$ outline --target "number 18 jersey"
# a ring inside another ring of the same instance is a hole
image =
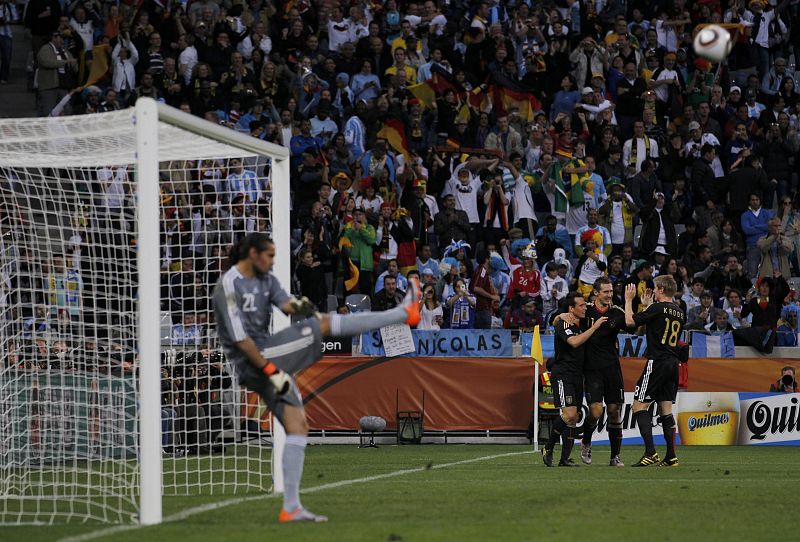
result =
[[[633,316],[636,326],[646,325],[647,351],[647,358],[655,360],[676,359],[680,358],[678,343],[681,337],[685,320],[685,315],[678,305],[671,302],[655,302],[644,311]]]

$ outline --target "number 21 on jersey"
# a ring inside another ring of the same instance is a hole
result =
[[[245,312],[255,312],[257,309],[255,303],[255,296],[252,292],[243,294],[243,298],[242,311]]]

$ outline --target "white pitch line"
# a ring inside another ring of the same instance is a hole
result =
[[[497,454],[435,465],[429,467],[420,467],[395,471],[389,473],[334,482],[320,485],[301,490],[301,494],[308,494],[351,485],[376,481],[431,470],[435,470],[495,459],[534,453],[528,449],[527,451]],[[207,504],[183,510],[162,519],[162,523],[166,523],[184,520],[195,515],[214,510],[251,501],[264,500],[279,497],[278,493],[236,498]],[[131,524],[116,526],[61,539],[59,542],[82,542],[126,531],[139,529],[145,527],[144,525]]]

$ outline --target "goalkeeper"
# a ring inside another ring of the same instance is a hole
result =
[[[293,375],[321,359],[321,345],[323,337],[351,336],[388,325],[405,323],[416,326],[420,318],[420,290],[417,280],[410,280],[408,292],[402,304],[388,311],[344,315],[316,313],[316,309],[306,298],[296,299],[285,292],[271,272],[275,255],[275,245],[265,233],[251,233],[240,240],[231,252],[231,268],[218,280],[213,295],[213,305],[221,344],[229,361],[234,365],[240,383],[260,395],[272,413],[279,419],[287,434],[282,460],[285,489],[283,504],[278,520],[283,523],[300,521],[325,522],[327,517],[314,514],[302,507],[299,496],[308,428],[301,397]],[[285,313],[309,317],[273,335],[268,334],[273,304]]]

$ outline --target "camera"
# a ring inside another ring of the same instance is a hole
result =
[[[785,386],[793,386],[794,384],[794,377],[790,374],[786,374],[781,377],[781,383]]]

